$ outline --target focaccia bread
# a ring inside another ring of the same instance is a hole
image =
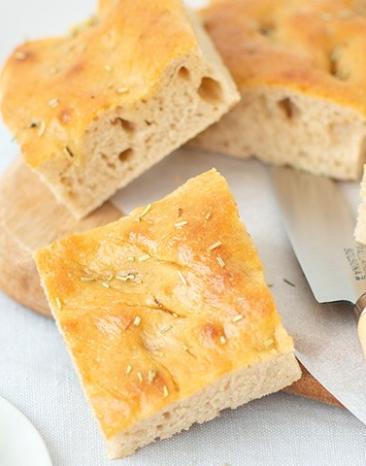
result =
[[[215,44],[238,85],[242,99],[235,109],[196,139],[195,144],[210,150],[214,150],[240,157],[256,156],[264,161],[276,164],[286,164],[315,173],[342,179],[355,179],[360,176],[366,153],[366,63],[365,59],[366,41],[366,27],[365,2],[349,0],[216,0],[202,12],[204,23]]]
[[[193,14],[187,12],[179,0],[105,0],[100,2],[98,15],[74,30],[68,36],[25,43],[16,49],[5,65],[0,81],[0,102],[4,119],[20,142],[26,163],[39,174],[58,199],[79,219],[97,207],[115,192],[172,151],[216,121],[240,98],[231,78],[201,25]]]
[[[144,208],[137,209],[121,220],[86,233],[73,235],[37,252],[36,262],[51,308],[78,370],[84,389],[107,440],[109,453],[112,458],[133,454],[136,449],[157,439],[167,438],[197,422],[202,423],[215,417],[223,408],[233,408],[287,386],[300,377],[300,370],[293,353],[293,343],[282,325],[270,291],[265,283],[262,266],[250,237],[240,222],[235,202],[223,177],[213,170],[192,179],[168,197]]]

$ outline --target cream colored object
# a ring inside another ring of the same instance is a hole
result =
[[[242,96],[242,101],[217,124],[212,126],[195,140],[194,144],[209,150],[217,151],[243,158],[255,156],[267,162],[279,165],[287,164],[317,174],[321,174],[340,179],[356,179],[360,177],[366,157],[366,102],[364,90],[366,85],[366,66],[363,58],[366,45],[366,20],[364,8],[357,2],[349,0],[217,0],[201,13],[206,28],[236,81]]]
[[[366,309],[364,309],[360,315],[358,323],[358,332],[360,343],[366,360]]]
[[[254,156],[266,162],[276,165],[288,165],[314,173],[340,179],[355,179],[359,178],[365,158],[366,150],[366,119],[354,109],[345,107],[333,102],[328,102],[287,89],[272,89],[268,87],[261,87],[256,89],[242,91],[242,101],[228,114],[194,140],[193,144],[207,150],[211,150],[242,158]]]
[[[293,353],[293,342],[283,327],[271,293],[265,282],[262,265],[250,237],[240,221],[236,204],[223,177],[213,169],[189,181],[164,199],[135,210],[127,217],[86,233],[72,235],[37,252],[35,257],[38,270],[52,310],[78,371],[86,394],[97,417],[112,457],[124,456],[158,438],[166,438],[196,423],[214,418],[222,409],[236,406],[289,385],[300,377],[301,373]]]
[[[358,215],[355,233],[356,242],[357,241],[363,244],[366,244],[366,168],[365,166],[364,171],[363,179],[361,185],[361,202],[358,211]]]
[[[78,218],[84,217],[110,197],[115,191],[124,186],[178,147],[218,120],[239,100],[239,95],[230,76],[200,23],[194,15],[186,11],[179,0],[138,1],[132,0],[105,0],[100,2],[98,16],[77,28],[69,36],[26,43],[19,47],[8,60],[0,78],[1,108],[5,120],[20,142],[26,163],[33,168],[61,202]]]

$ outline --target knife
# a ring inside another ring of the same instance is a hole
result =
[[[363,352],[366,358],[366,247],[355,242],[353,235],[354,227],[354,220],[351,209],[334,181],[327,178],[306,173],[286,167],[273,167],[271,171],[274,190],[282,216],[286,232],[289,238],[297,258],[316,299],[320,303],[327,303],[345,301],[352,304],[358,323],[358,334]]]

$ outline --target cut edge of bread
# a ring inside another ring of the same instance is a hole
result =
[[[366,159],[366,121],[362,114],[349,107],[340,105],[327,100],[312,96],[290,89],[265,86],[242,89],[242,101],[219,122],[198,136],[190,145],[242,158],[254,156],[263,161],[276,165],[288,165],[313,173],[343,180],[358,179],[361,175],[363,165]]]
[[[189,429],[194,424],[201,424],[209,421],[220,415],[221,411],[229,408],[234,409],[251,401],[279,391],[289,386],[301,378],[302,372],[293,351],[292,342],[290,347],[269,355],[261,360],[237,370],[229,372],[213,383],[209,384],[194,394],[169,404],[152,416],[137,423],[130,428],[110,438],[105,437],[109,459],[116,459],[132,455],[139,449],[158,440],[167,439],[178,433]],[[75,358],[69,346],[65,345],[79,380],[82,391],[92,411],[96,414],[87,392]],[[43,279],[41,277],[41,284],[50,304],[50,308],[60,333],[65,338],[64,332],[58,320],[48,292]],[[34,252],[33,257],[37,264],[38,252]],[[280,329],[287,335],[285,330],[281,325]]]
[[[188,11],[188,16],[198,41],[197,49],[189,55],[178,59],[167,68],[157,88],[153,91],[153,95],[130,106],[117,107],[105,112],[89,126],[84,136],[82,147],[88,159],[85,163],[78,164],[73,162],[74,154],[70,153],[70,157],[57,157],[47,161],[35,169],[42,179],[51,190],[59,202],[65,205],[76,218],[80,219],[98,207],[116,192],[166,156],[218,120],[240,100],[240,96],[230,75],[195,14]]]
[[[138,449],[159,439],[166,439],[183,430],[187,430],[195,423],[201,424],[211,420],[218,416],[222,410],[229,408],[234,409],[253,400],[278,391],[290,385],[301,377],[301,371],[293,352],[279,353],[268,359],[228,374],[191,396],[173,403],[151,417],[138,423],[128,430],[117,435],[111,439],[107,439],[108,454],[111,459],[115,459],[131,455]]]

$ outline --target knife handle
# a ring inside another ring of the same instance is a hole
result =
[[[360,297],[355,306],[355,309],[356,315],[358,319],[358,332],[359,340],[366,360],[366,293]]]

